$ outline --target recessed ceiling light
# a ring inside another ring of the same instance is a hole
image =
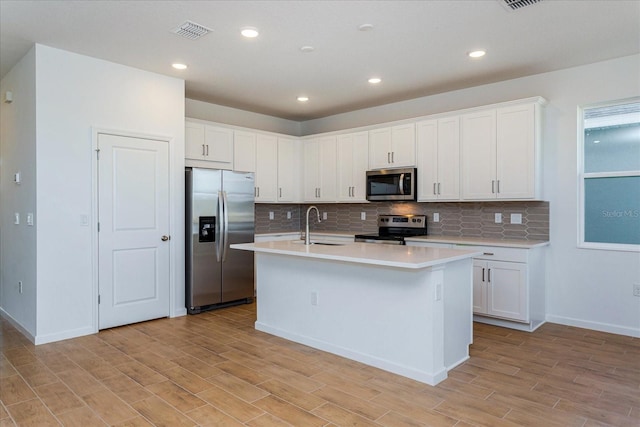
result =
[[[375,77],[373,78],[368,79],[368,82],[372,84],[377,84],[381,82],[381,78]]]
[[[258,36],[259,32],[257,28],[251,27],[245,27],[241,28],[241,33],[244,37],[249,38],[254,38]]]
[[[180,63],[174,63],[173,62],[172,67],[179,70],[183,70],[187,69],[187,65]]]
[[[306,102],[310,99],[306,96],[298,96],[297,99],[300,102]]]
[[[308,46],[308,45],[306,46],[302,46],[300,49],[302,52],[307,53],[313,52],[316,49],[312,46]]]
[[[486,53],[486,51],[482,50],[474,50],[476,51],[469,52],[468,55],[469,57],[474,58],[478,58],[483,57]]]
[[[372,24],[363,24],[358,27],[359,32],[360,31],[369,31],[373,29],[374,28]]]

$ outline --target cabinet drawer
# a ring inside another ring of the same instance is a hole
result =
[[[471,249],[483,252],[483,254],[473,258],[475,259],[492,260],[501,261],[526,263],[528,259],[528,249],[527,249],[496,247],[483,246],[461,245],[457,244],[454,248],[461,249]]]

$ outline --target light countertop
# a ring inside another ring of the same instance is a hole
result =
[[[410,237],[404,239],[410,242],[438,243],[462,245],[475,246],[486,246],[529,249],[536,247],[549,245],[550,241],[534,240],[508,239],[502,239],[475,237],[459,236],[434,235],[426,235],[428,236]],[[353,238],[354,234],[362,234],[364,233],[342,232],[311,232],[312,239],[323,240]],[[272,237],[276,237],[280,236],[285,237],[302,236],[300,232],[291,232],[269,233],[263,233],[257,234],[257,236]]]
[[[387,245],[363,243],[350,243],[327,245],[316,244],[307,246],[300,240],[275,241],[235,244],[229,246],[234,249],[247,250],[262,253],[271,253],[299,257],[314,258],[327,260],[410,269],[421,269],[435,266],[480,255],[482,253],[471,249],[467,250],[440,248],[432,248],[413,246]]]

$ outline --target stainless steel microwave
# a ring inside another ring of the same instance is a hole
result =
[[[374,170],[366,172],[366,190],[367,200],[372,201],[415,201],[417,194],[416,188],[417,176],[417,170],[414,168],[405,168],[401,169]]]

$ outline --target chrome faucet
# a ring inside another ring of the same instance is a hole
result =
[[[307,209],[306,214],[306,220],[305,241],[305,245],[309,245],[311,244],[310,240],[309,221],[309,216],[311,209],[315,209],[317,213],[317,218],[318,222],[321,222],[320,216],[320,212],[316,206],[311,206]]]

